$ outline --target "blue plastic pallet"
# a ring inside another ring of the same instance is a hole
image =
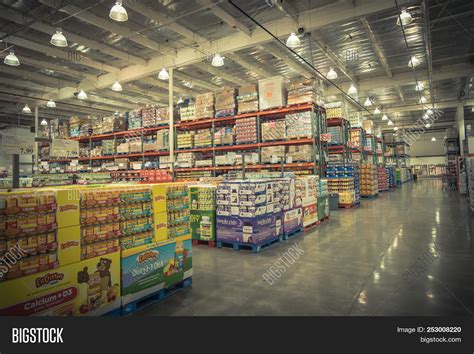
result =
[[[217,247],[219,248],[228,247],[232,247],[234,251],[238,251],[242,249],[246,250],[250,250],[254,253],[257,253],[267,248],[276,243],[283,241],[283,235],[280,235],[280,236],[261,244],[236,243],[217,241]]]
[[[102,316],[107,317],[120,317],[122,314],[122,310],[120,307],[107,313],[102,315]]]
[[[142,309],[150,306],[160,302],[166,299],[172,295],[189,287],[192,285],[192,277],[190,277],[185,279],[178,283],[166,288],[161,289],[154,293],[146,296],[140,299],[134,301],[122,307],[122,315],[125,316],[131,315],[137,312]]]
[[[288,240],[290,238],[299,234],[304,231],[303,227],[302,227],[298,229],[288,233],[284,233],[283,236],[283,240]]]

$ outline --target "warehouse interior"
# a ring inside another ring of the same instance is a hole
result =
[[[13,295],[0,303],[0,314],[12,314],[13,303],[30,300],[17,281],[109,256],[111,282],[94,308],[89,298],[78,307],[65,303],[53,314],[116,313],[143,316],[273,316],[277,315],[356,316],[473,315],[474,291],[468,280],[472,279],[474,220],[474,2],[467,0],[264,0],[165,0],[153,1],[1,0],[0,5],[0,217],[0,254],[4,259],[14,245],[25,243],[28,253],[18,264],[0,263],[0,288]],[[263,183],[278,201],[286,189],[303,193],[302,202],[287,209],[282,200],[281,215],[267,207],[265,216],[277,220],[268,239],[258,242],[257,214],[259,196],[240,200],[246,211],[235,214],[226,196],[240,187],[239,199]],[[152,284],[140,262],[163,267],[165,285]],[[54,197],[46,214],[55,214],[51,228],[38,227],[45,193]],[[244,224],[242,234],[252,227],[250,241],[230,240],[233,222]],[[118,225],[102,239],[95,234],[89,245],[87,229],[111,224]],[[286,233],[285,221],[290,209],[299,211],[299,225]],[[30,246],[35,233],[53,235],[45,247]],[[20,226],[21,212],[39,215],[23,232]],[[116,190],[118,201],[101,203],[98,194]],[[118,244],[87,254],[89,247],[116,239]],[[74,215],[62,215],[61,202],[68,211],[72,202],[79,211]],[[33,206],[20,208],[22,194],[34,199]],[[129,229],[145,218],[147,226],[134,233]],[[199,217],[196,238],[193,232],[193,210]],[[54,253],[54,260],[41,265],[43,255]],[[78,250],[60,253],[62,244]],[[164,237],[158,227],[164,223],[168,233]],[[126,272],[132,257],[138,263]],[[135,216],[138,200],[143,213]],[[144,125],[151,112],[154,123]],[[157,199],[172,200],[163,207]],[[198,210],[201,202],[211,209]],[[202,236],[211,228],[212,238]],[[148,257],[159,258],[152,264]]]

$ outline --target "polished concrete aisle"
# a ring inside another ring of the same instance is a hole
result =
[[[141,311],[138,315],[370,315],[472,315],[474,311],[474,246],[474,217],[470,216],[468,203],[456,193],[441,192],[440,180],[425,180],[406,184],[393,192],[382,193],[378,199],[364,200],[360,209],[333,211],[330,220],[313,231],[278,244],[259,254],[227,249],[211,249],[201,246],[193,248],[193,287],[174,295],[163,302]],[[295,242],[304,252],[285,272],[271,285],[263,279],[263,275]]]

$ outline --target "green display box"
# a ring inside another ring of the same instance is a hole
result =
[[[190,219],[192,239],[208,241],[215,241],[216,237],[216,212],[213,210],[190,210]]]
[[[317,202],[318,206],[318,219],[321,220],[329,216],[330,215],[329,198],[328,196],[323,196],[325,197],[319,197]]]

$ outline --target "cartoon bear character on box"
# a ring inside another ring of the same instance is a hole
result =
[[[100,287],[102,298],[104,303],[106,303],[108,299],[107,295],[109,290],[112,286],[110,269],[112,261],[109,259],[103,258],[102,257],[97,265],[97,270],[99,274],[101,280]]]

